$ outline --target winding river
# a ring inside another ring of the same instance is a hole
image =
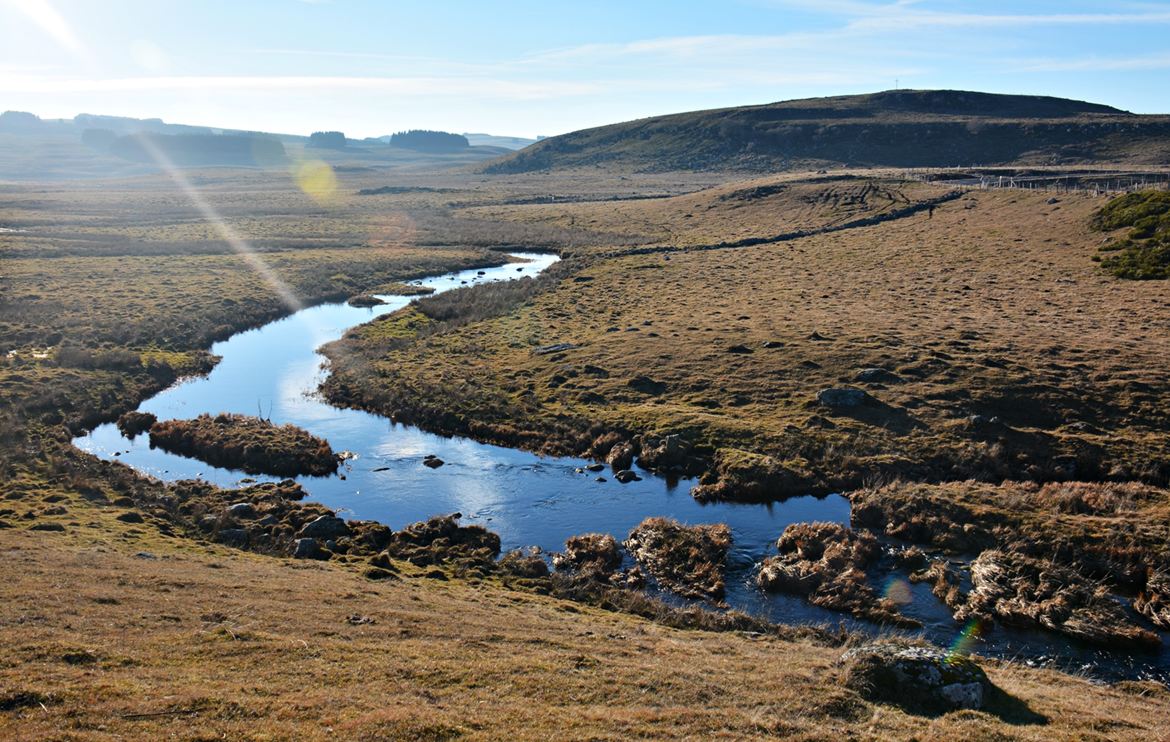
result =
[[[782,622],[838,625],[873,633],[875,627],[810,605],[796,597],[763,595],[753,584],[755,564],[774,550],[774,541],[789,523],[818,520],[848,523],[850,506],[843,496],[799,497],[769,505],[699,504],[688,494],[693,482],[672,483],[646,473],[638,483],[595,482],[596,474],[579,472],[591,462],[568,458],[551,458],[465,439],[438,436],[365,412],[334,407],[315,393],[326,369],[316,349],[353,327],[408,304],[409,298],[384,295],[385,305],[359,309],[344,303],[321,304],[215,344],[211,352],[223,358],[208,376],[183,380],[143,403],[138,410],[156,414],[160,420],[226,412],[263,415],[278,424],[291,423],[327,439],[335,450],[357,453],[336,476],[299,478],[312,498],[351,518],[376,520],[395,528],[438,514],[460,511],[465,523],[477,523],[499,533],[505,549],[528,546],[557,551],[568,536],[586,532],[609,532],[620,540],[646,516],[667,516],[689,524],[722,522],[731,526],[735,542],[729,562],[727,602],[737,608]],[[1151,677],[1170,682],[1170,639],[1164,635],[1161,653],[1117,653],[1078,646],[1057,636],[999,628],[970,648],[979,653],[1062,667],[1106,678]],[[107,460],[118,460],[165,482],[197,477],[227,488],[267,478],[251,477],[151,448],[145,434],[129,441],[110,423],[74,440],[77,447]],[[925,637],[944,646],[960,640],[961,628],[925,585],[911,585],[897,574],[877,576],[877,587],[908,601],[902,610],[923,622]],[[556,261],[555,255],[516,253],[520,261],[489,269],[446,274],[415,282],[441,292],[464,285],[534,276]],[[430,453],[447,462],[437,470],[423,466],[423,458]]]

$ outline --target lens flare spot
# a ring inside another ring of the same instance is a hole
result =
[[[968,656],[973,650],[976,644],[980,641],[983,629],[982,624],[976,619],[971,619],[960,632],[948,650],[947,660]]]
[[[898,604],[908,604],[912,602],[913,598],[910,586],[906,580],[895,577],[890,579],[885,588],[883,593],[883,597]]]
[[[319,160],[307,160],[296,164],[294,171],[294,176],[299,188],[316,202],[323,204],[328,204],[335,201],[338,189],[338,183],[336,175],[332,167],[328,164]]]

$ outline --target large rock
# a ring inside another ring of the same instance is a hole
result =
[[[641,451],[638,462],[641,467],[651,470],[662,472],[681,472],[686,470],[690,461],[692,448],[689,443],[676,434],[669,434],[659,438],[647,436],[642,440]]]
[[[832,408],[852,408],[866,404],[872,399],[866,391],[852,387],[824,388],[816,394],[817,403]]]
[[[869,700],[895,704],[914,711],[941,712],[959,709],[981,709],[993,687],[983,670],[969,658],[950,654],[936,647],[911,645],[889,642],[876,642],[849,649],[840,660],[845,665],[844,684]]]
[[[302,537],[324,539],[335,539],[349,536],[352,532],[343,519],[330,515],[323,515],[304,526],[298,535]]]
[[[620,442],[613,445],[606,458],[606,462],[615,471],[627,470],[632,466],[636,450],[631,442]]]
[[[294,541],[292,551],[293,558],[300,559],[325,559],[329,557],[328,553],[321,549],[317,541],[312,538],[299,538]]]

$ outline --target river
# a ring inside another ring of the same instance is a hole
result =
[[[381,296],[385,304],[365,309],[334,302],[311,307],[215,344],[211,351],[222,359],[207,376],[185,379],[142,403],[139,409],[163,420],[226,412],[260,415],[277,424],[292,423],[328,440],[334,450],[357,453],[336,476],[298,478],[312,498],[350,518],[375,520],[395,528],[438,514],[461,512],[465,523],[481,524],[499,534],[505,549],[537,545],[546,551],[560,550],[568,536],[588,532],[610,533],[620,540],[646,516],[667,516],[688,524],[727,523],[735,539],[727,574],[727,602],[734,607],[781,622],[838,625],[872,633],[876,627],[811,605],[799,598],[763,594],[754,587],[754,570],[788,524],[816,520],[849,523],[849,502],[841,496],[799,497],[768,505],[723,503],[699,504],[688,494],[693,481],[672,482],[644,473],[640,482],[595,481],[597,475],[578,471],[593,462],[570,458],[552,458],[460,438],[442,437],[365,412],[334,407],[317,395],[326,360],[316,350],[352,327],[407,305],[407,297]],[[1164,633],[1162,653],[1120,653],[1079,646],[1054,635],[999,628],[971,647],[975,652],[1065,668],[1106,678],[1152,677],[1170,681],[1170,640]],[[146,434],[128,441],[113,424],[105,424],[73,441],[77,447],[107,460],[116,460],[166,482],[197,477],[227,488],[277,478],[253,477],[151,448]],[[960,639],[961,628],[925,585],[909,585],[901,575],[875,575],[875,587],[909,598],[903,612],[923,622],[925,637],[944,647]],[[547,254],[515,253],[522,262],[431,277],[415,282],[442,292],[465,285],[535,276],[558,259]],[[422,465],[425,455],[436,455],[446,463],[436,470]]]

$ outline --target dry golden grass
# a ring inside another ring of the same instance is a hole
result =
[[[619,256],[594,261],[577,276],[506,316],[423,338],[411,347],[387,351],[352,343],[347,349],[367,353],[380,386],[479,422],[550,431],[570,420],[634,431],[679,431],[711,449],[728,446],[766,452],[832,486],[855,486],[867,475],[894,474],[933,479],[1049,475],[1063,456],[1075,462],[1074,476],[1166,480],[1170,447],[1163,432],[1170,423],[1170,388],[1161,370],[1170,348],[1170,337],[1156,329],[1170,323],[1170,283],[1118,281],[1090,261],[1102,236],[1089,230],[1089,218],[1105,199],[1073,194],[1047,204],[1048,194],[1013,191],[974,192],[927,212],[877,225],[749,248]],[[846,384],[865,387],[881,404],[837,415],[814,403],[817,390]],[[899,383],[856,382],[855,375],[866,368],[883,368],[901,378]],[[628,383],[645,374],[664,385],[665,394],[647,394]],[[533,354],[534,347],[569,342],[579,347],[559,354]],[[975,429],[971,416],[998,417],[1008,428]]]
[[[1110,688],[1054,672],[992,664],[990,678],[1013,699],[992,712],[957,712],[938,717],[911,716],[893,707],[870,704],[838,685],[836,659],[842,650],[760,636],[675,630],[640,620],[483,583],[437,582],[402,562],[403,580],[371,583],[346,564],[291,562],[163,536],[151,520],[139,525],[117,522],[118,508],[98,507],[71,495],[54,505],[68,511],[35,520],[63,524],[65,532],[0,530],[0,551],[8,567],[0,592],[0,735],[7,739],[408,739],[851,738],[1159,739],[1169,732],[1170,698],[1164,689],[1134,683]]]

